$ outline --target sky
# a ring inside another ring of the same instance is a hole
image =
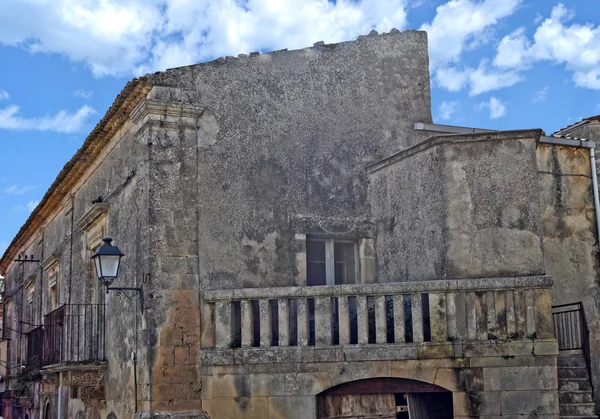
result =
[[[548,134],[600,111],[600,0],[450,0],[15,0],[0,0],[0,256],[62,168],[79,147],[129,79],[148,73],[253,51],[303,48],[319,41],[330,43],[351,40],[374,29],[381,33],[396,29],[420,29],[428,31],[433,119],[437,123],[496,129],[542,128]]]

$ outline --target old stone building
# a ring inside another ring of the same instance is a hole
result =
[[[302,50],[242,55],[153,74],[130,81],[57,178],[0,260],[0,274],[6,275],[3,340],[0,347],[6,388],[2,396],[3,418],[146,418],[157,417],[264,418],[376,418],[563,416],[593,416],[595,409],[591,384],[598,381],[598,334],[586,335],[584,325],[598,331],[598,242],[591,142],[547,136],[539,129],[497,132],[432,124],[426,33],[394,31],[333,45],[320,43]],[[125,254],[114,286],[142,289],[107,293],[96,277],[90,257],[107,235]]]

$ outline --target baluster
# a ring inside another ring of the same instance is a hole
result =
[[[387,316],[385,296],[377,296],[375,309],[376,313],[376,343],[387,343]]]
[[[445,342],[448,335],[446,313],[446,299],[444,294],[429,294],[430,323],[431,333],[431,338],[432,342]]]
[[[242,347],[248,347],[252,346],[252,342],[254,334],[254,325],[252,315],[252,304],[250,300],[243,300],[240,305],[241,309],[241,343]]]
[[[494,291],[487,291],[486,294],[487,319],[487,324],[486,339],[490,333],[496,335],[497,335],[496,300]]]
[[[226,348],[230,347],[232,334],[231,325],[231,301],[217,301],[215,304],[216,314],[215,318],[216,342],[216,348]]]
[[[554,337],[551,301],[551,297],[550,292],[546,289],[537,289],[534,291],[535,303],[535,330],[538,338],[550,338]],[[583,321],[581,323],[583,326]]]
[[[422,299],[421,294],[417,293],[411,295],[412,317],[413,338],[413,342],[423,342],[424,338],[423,333],[423,320],[422,303]]]
[[[480,340],[487,340],[488,328],[487,305],[486,292],[475,292],[475,298],[476,316],[477,320],[476,323],[477,331],[476,338]]]
[[[269,300],[261,299],[259,302],[260,328],[260,347],[266,347],[271,346],[272,332],[272,322],[271,309]]]
[[[513,337],[516,331],[515,303],[513,290],[508,290],[506,293],[506,316],[507,334],[509,338]]]
[[[526,337],[526,312],[525,301],[526,299],[523,290],[514,290],[515,319],[516,332],[520,338]]]
[[[477,336],[477,310],[476,297],[474,292],[467,292],[466,295],[467,326],[467,339],[475,339]]]
[[[289,346],[289,306],[287,297],[282,299],[278,300],[278,311],[279,333],[279,346]]]
[[[304,347],[308,346],[310,329],[309,331],[308,300],[305,298],[298,298],[297,303],[297,314],[298,324],[297,328],[298,338],[298,346]]]
[[[331,297],[317,297],[315,300],[315,344],[319,346],[327,346],[332,344],[332,320]]]
[[[368,344],[368,316],[367,297],[363,295],[356,297],[357,305],[357,312],[358,334],[358,344]]]
[[[399,295],[394,295],[393,298],[394,327],[395,337],[395,342],[396,344],[405,342],[405,327],[404,304],[404,298],[401,294]]]
[[[338,299],[338,308],[339,330],[339,344],[341,345],[350,344],[350,318],[348,296],[339,296]]]
[[[526,316],[526,332],[528,337],[532,335],[536,331],[535,318],[535,305],[533,291],[532,289],[527,289],[525,292]]]
[[[457,314],[457,307],[456,303],[457,293],[447,293],[445,297],[446,297],[446,308],[447,338],[458,339]]]

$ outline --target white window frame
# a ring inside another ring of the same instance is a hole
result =
[[[360,274],[359,245],[358,240],[344,239],[340,239],[329,237],[310,236],[306,238],[307,244],[311,241],[316,241],[325,242],[325,254],[326,276],[326,285],[335,285],[335,270],[334,247],[334,243],[349,243],[354,245],[355,284],[359,284],[361,279]]]

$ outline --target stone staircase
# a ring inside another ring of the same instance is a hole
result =
[[[573,350],[569,351],[561,351],[558,360],[559,409],[561,418],[597,418],[594,412],[595,408],[593,401],[593,392],[583,353],[579,350]]]

